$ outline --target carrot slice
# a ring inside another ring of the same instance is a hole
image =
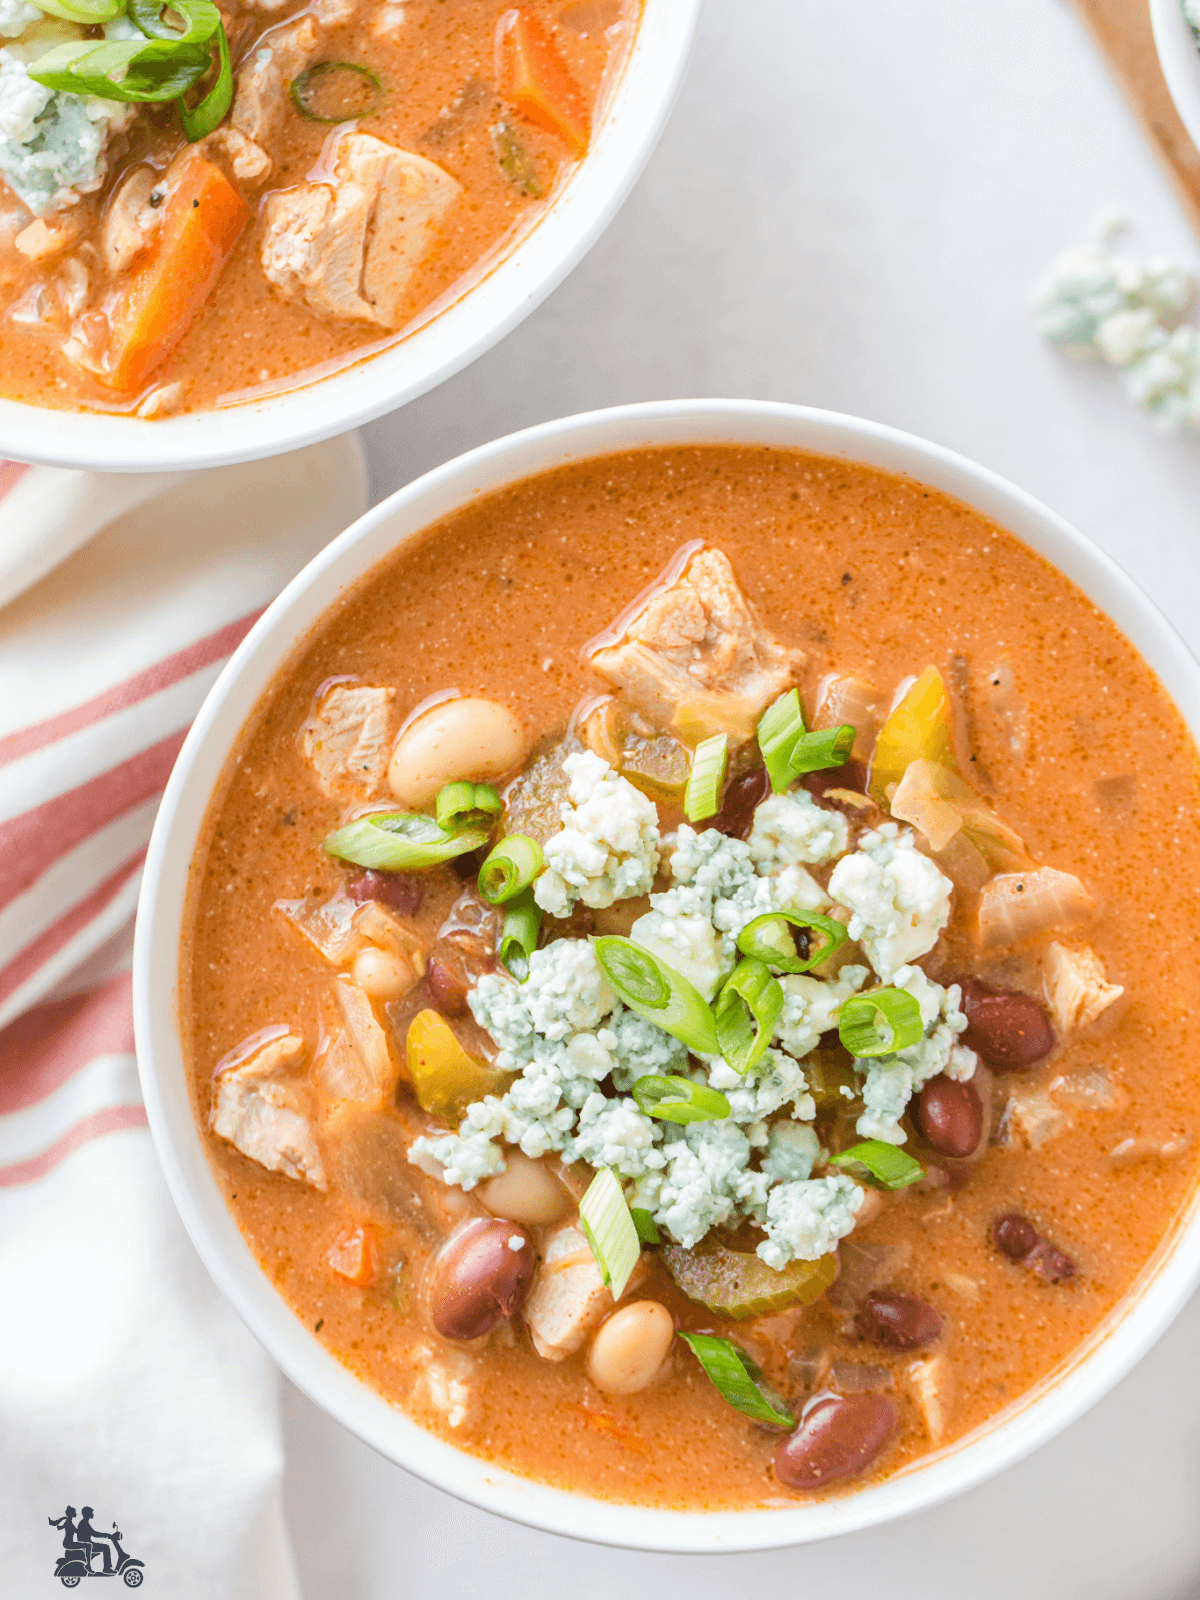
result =
[[[113,389],[138,390],[184,336],[217,281],[250,216],[250,208],[217,167],[199,156],[189,159],[166,202],[157,246],[152,256],[138,269],[110,314],[110,358],[101,379]]]
[[[369,1229],[359,1226],[335,1242],[326,1255],[326,1261],[332,1272],[354,1286],[365,1287],[374,1281],[378,1268],[374,1239]]]
[[[581,91],[565,65],[549,34],[535,15],[523,8],[512,8],[499,18],[496,35],[496,71],[501,97],[529,122],[563,138],[577,160],[587,153],[590,136],[590,109]]]

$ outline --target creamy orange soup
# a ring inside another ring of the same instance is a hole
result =
[[[197,1117],[219,1185],[265,1271],[317,1340],[391,1402],[457,1447],[547,1483],[622,1503],[698,1509],[768,1506],[881,1478],[985,1424],[1062,1367],[1121,1301],[1164,1240],[1195,1182],[1198,1096],[1186,1034],[1197,969],[1196,750],[1177,712],[1131,644],[1061,574],[979,513],[916,482],[818,456],[777,450],[704,448],[636,452],[573,465],[518,484],[427,530],[338,600],[265,697],[229,762],[196,859],[180,998]],[[708,840],[798,966],[843,941],[804,975],[763,961],[761,995],[784,997],[771,1048],[740,1076],[606,991],[598,952],[642,952],[691,978],[693,1029],[722,1016],[724,985],[752,956],[714,925],[670,946],[685,861]],[[589,1144],[578,1094],[556,1130],[476,1115],[531,1078],[485,1027],[500,995],[560,1038],[537,1034],[544,1060],[575,1062],[605,1115],[621,1102],[663,1164],[637,1175],[633,1136]],[[471,851],[414,871],[373,870],[322,848],[348,824],[396,840],[370,818],[433,812],[436,789],[453,780],[479,781],[504,801]],[[476,881],[487,852],[512,832],[535,839],[545,867],[525,895],[547,902],[523,985],[498,956],[513,906],[484,901]],[[658,1236],[630,1266],[589,1247],[576,1210],[603,1165],[613,1174],[619,1238],[632,1212]],[[683,1123],[639,1111],[640,1067],[613,1032],[618,1020],[658,1050],[645,1075],[675,1077],[709,1120]],[[727,768],[715,818],[684,788],[700,742],[724,737]],[[795,688],[805,721],[764,775],[760,721]],[[755,1120],[740,1101],[775,1063],[783,1101]],[[640,844],[595,843],[623,815],[640,818]],[[570,831],[601,858],[572,885]],[[747,1146],[722,1189],[710,1156]],[[843,933],[777,920],[806,906]],[[556,1000],[544,985],[567,957],[575,975]],[[710,1335],[707,1365],[678,1334]],[[734,1392],[711,1351],[742,1365]],[[705,1179],[688,1191],[685,1169],[698,1150]],[[841,764],[795,770],[814,749]]]

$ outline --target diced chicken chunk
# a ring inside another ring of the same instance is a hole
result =
[[[234,177],[242,182],[254,182],[265,178],[271,171],[273,164],[271,157],[264,149],[237,127],[228,124],[221,127],[204,142],[206,147],[215,149],[225,156]]]
[[[619,641],[596,650],[591,657],[593,668],[617,687],[658,727],[674,729],[688,739],[723,731],[735,739],[749,739],[763,710],[789,685],[805,659],[803,653],[787,647],[759,624],[723,552],[706,548],[691,557],[676,581],[654,593],[624,626]]]
[[[951,1399],[951,1383],[948,1364],[941,1355],[912,1362],[905,1371],[910,1389],[924,1420],[931,1442],[937,1445],[944,1436]]]
[[[1002,1142],[1011,1143],[1017,1137],[1033,1150],[1039,1149],[1071,1124],[1071,1117],[1057,1105],[1047,1088],[1018,1084],[1011,1089],[1001,1125]]]
[[[47,260],[67,249],[80,236],[84,226],[84,219],[67,215],[48,222],[40,217],[18,232],[13,241],[14,248],[32,262]]]
[[[595,1329],[614,1303],[612,1294],[602,1281],[600,1271],[581,1228],[574,1222],[564,1222],[549,1235],[542,1260],[521,1312],[528,1326],[537,1352],[545,1359],[560,1362],[580,1348],[590,1332]]]
[[[115,274],[123,272],[150,246],[161,224],[162,206],[151,205],[151,197],[160,186],[160,176],[151,166],[143,165],[135,168],[119,186],[106,210],[101,227],[100,242],[102,256],[109,272]]]
[[[315,56],[319,45],[319,32],[313,17],[305,15],[265,32],[237,78],[237,86],[230,126],[258,146],[268,146],[278,121],[289,101],[288,92],[291,82]]]
[[[391,706],[394,689],[337,683],[322,696],[302,732],[302,752],[312,764],[323,792],[332,797],[344,797],[352,790],[368,799],[382,784],[387,772]]]
[[[1044,978],[1045,992],[1060,1032],[1064,1038],[1090,1025],[1124,993],[1123,987],[1107,982],[1103,966],[1094,950],[1087,945],[1073,950],[1055,942],[1048,947],[1044,959]]]
[[[303,1040],[289,1032],[271,1037],[244,1060],[236,1060],[217,1074],[210,1124],[214,1132],[263,1167],[309,1183],[322,1191],[326,1186],[325,1173],[308,1113],[307,1085],[290,1075],[305,1051]]]
[[[1076,876],[1048,867],[1039,867],[1028,872],[1006,873],[994,877],[981,889],[977,918],[980,942],[986,949],[1016,944],[1088,918],[1095,908],[1086,888]]]
[[[270,195],[265,210],[266,230],[261,253],[264,274],[286,297],[303,299],[313,310],[340,318],[359,319],[395,329],[403,319],[403,305],[410,279],[434,242],[439,221],[460,196],[461,185],[434,163],[368,135],[350,134],[340,141],[331,181],[304,184]]]

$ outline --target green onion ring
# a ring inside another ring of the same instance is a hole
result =
[[[128,103],[158,103],[176,99],[199,80],[211,65],[211,51],[207,45],[181,44],[163,40],[111,41],[89,39],[57,45],[27,67],[29,78],[53,90]]]
[[[289,93],[296,110],[309,120],[325,124],[335,124],[372,115],[378,108],[378,99],[362,109],[331,116],[321,115],[309,104],[308,91],[315,81],[335,71],[352,72],[368,82],[377,92],[382,93],[382,83],[375,73],[361,64],[343,61],[324,61],[315,63],[302,71],[290,84]]]
[[[729,1404],[745,1415],[761,1423],[789,1430],[795,1426],[796,1419],[784,1402],[765,1381],[758,1366],[742,1348],[728,1339],[680,1330],[678,1337],[693,1351],[710,1380]]]
[[[505,917],[500,936],[499,953],[502,965],[520,983],[524,983],[529,976],[530,957],[538,945],[543,913],[534,901],[532,890],[527,889],[506,904]]]
[[[851,725],[842,725],[838,727],[806,732],[799,737],[788,757],[788,763],[793,779],[805,773],[839,767],[849,760],[857,735],[857,729]]]
[[[621,1186],[611,1169],[606,1167],[599,1170],[579,1204],[580,1222],[604,1282],[616,1301],[622,1295],[640,1256],[640,1239]]]
[[[797,974],[806,972],[835,952],[848,937],[846,927],[835,919],[812,912],[781,912],[763,914],[744,926],[736,941],[739,951],[785,973]],[[823,940],[816,950],[802,958],[796,953],[794,943],[787,928],[788,924],[822,934]]]
[[[38,9],[48,15],[83,25],[101,25],[114,19],[124,8],[124,0],[33,0]]]
[[[797,741],[807,731],[798,692],[793,688],[775,701],[768,709],[758,723],[757,738],[773,790],[778,793],[788,788],[795,775],[791,770],[789,760],[790,754]]]
[[[769,1046],[784,1003],[783,989],[762,960],[745,956],[722,986],[715,1005],[716,1032],[722,1056],[735,1071],[744,1074],[757,1064]]]
[[[661,1235],[654,1221],[652,1213],[647,1209],[631,1206],[630,1211],[640,1243],[644,1246],[656,1246],[661,1244]]]
[[[219,69],[217,75],[210,89],[195,107],[189,107],[182,95],[177,102],[182,127],[189,144],[204,138],[218,127],[229,110],[233,100],[233,83],[229,43],[223,24],[218,26],[217,41]]]
[[[852,1147],[833,1158],[831,1164],[852,1170],[858,1176],[865,1175],[877,1186],[897,1191],[916,1182],[924,1175],[924,1170],[915,1159],[896,1146],[881,1140],[869,1140]]]
[[[841,1006],[838,1025],[840,1042],[857,1059],[866,1059],[895,1053],[917,1043],[923,1037],[924,1027],[918,1002],[912,994],[892,987],[883,987],[850,997]]]
[[[485,860],[478,874],[478,890],[487,903],[495,905],[506,902],[530,887],[545,865],[545,858],[540,845],[532,837],[515,834],[507,836],[498,843]]]
[[[726,1119],[730,1114],[730,1103],[723,1094],[683,1076],[665,1075],[644,1075],[633,1084],[632,1095],[640,1110],[646,1115],[676,1123],[706,1122]]]
[[[613,935],[592,938],[592,944],[605,975],[621,1000],[641,1016],[679,1039],[692,1050],[701,1055],[718,1055],[720,1051],[712,1008],[684,976],[630,939]]]
[[[204,43],[213,38],[222,25],[220,12],[213,0],[166,0],[128,0],[129,12],[137,26],[148,38],[178,44],[193,44]],[[187,25],[182,31],[173,27],[162,17],[164,12],[178,14]]]
[[[701,821],[716,814],[720,809],[721,799],[728,763],[728,734],[721,733],[702,741],[695,750],[684,797],[684,812],[690,822]]]
[[[490,826],[489,819],[499,815],[504,806],[500,796],[493,786],[465,781],[458,781],[443,786],[435,800],[435,819],[439,827],[448,832],[467,826]]]
[[[328,854],[367,868],[389,871],[418,870],[445,862],[479,848],[487,842],[488,831],[481,828],[469,828],[452,835],[439,828],[433,819],[423,814],[405,813],[381,813],[361,818],[338,830],[324,841],[324,848]]]

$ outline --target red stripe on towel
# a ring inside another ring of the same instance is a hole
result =
[[[119,973],[98,989],[35,1007],[0,1032],[0,1115],[16,1112],[42,1101],[99,1056],[134,1053],[131,973]]]
[[[46,1150],[27,1160],[0,1168],[0,1187],[8,1187],[33,1181],[43,1176],[57,1166],[69,1155],[84,1144],[111,1132],[148,1127],[148,1120],[144,1108],[140,1105],[104,1108],[84,1118]]]
[[[106,907],[141,867],[146,851],[142,849],[85,898],[21,951],[0,973],[0,1000],[4,1000],[12,993]]]

